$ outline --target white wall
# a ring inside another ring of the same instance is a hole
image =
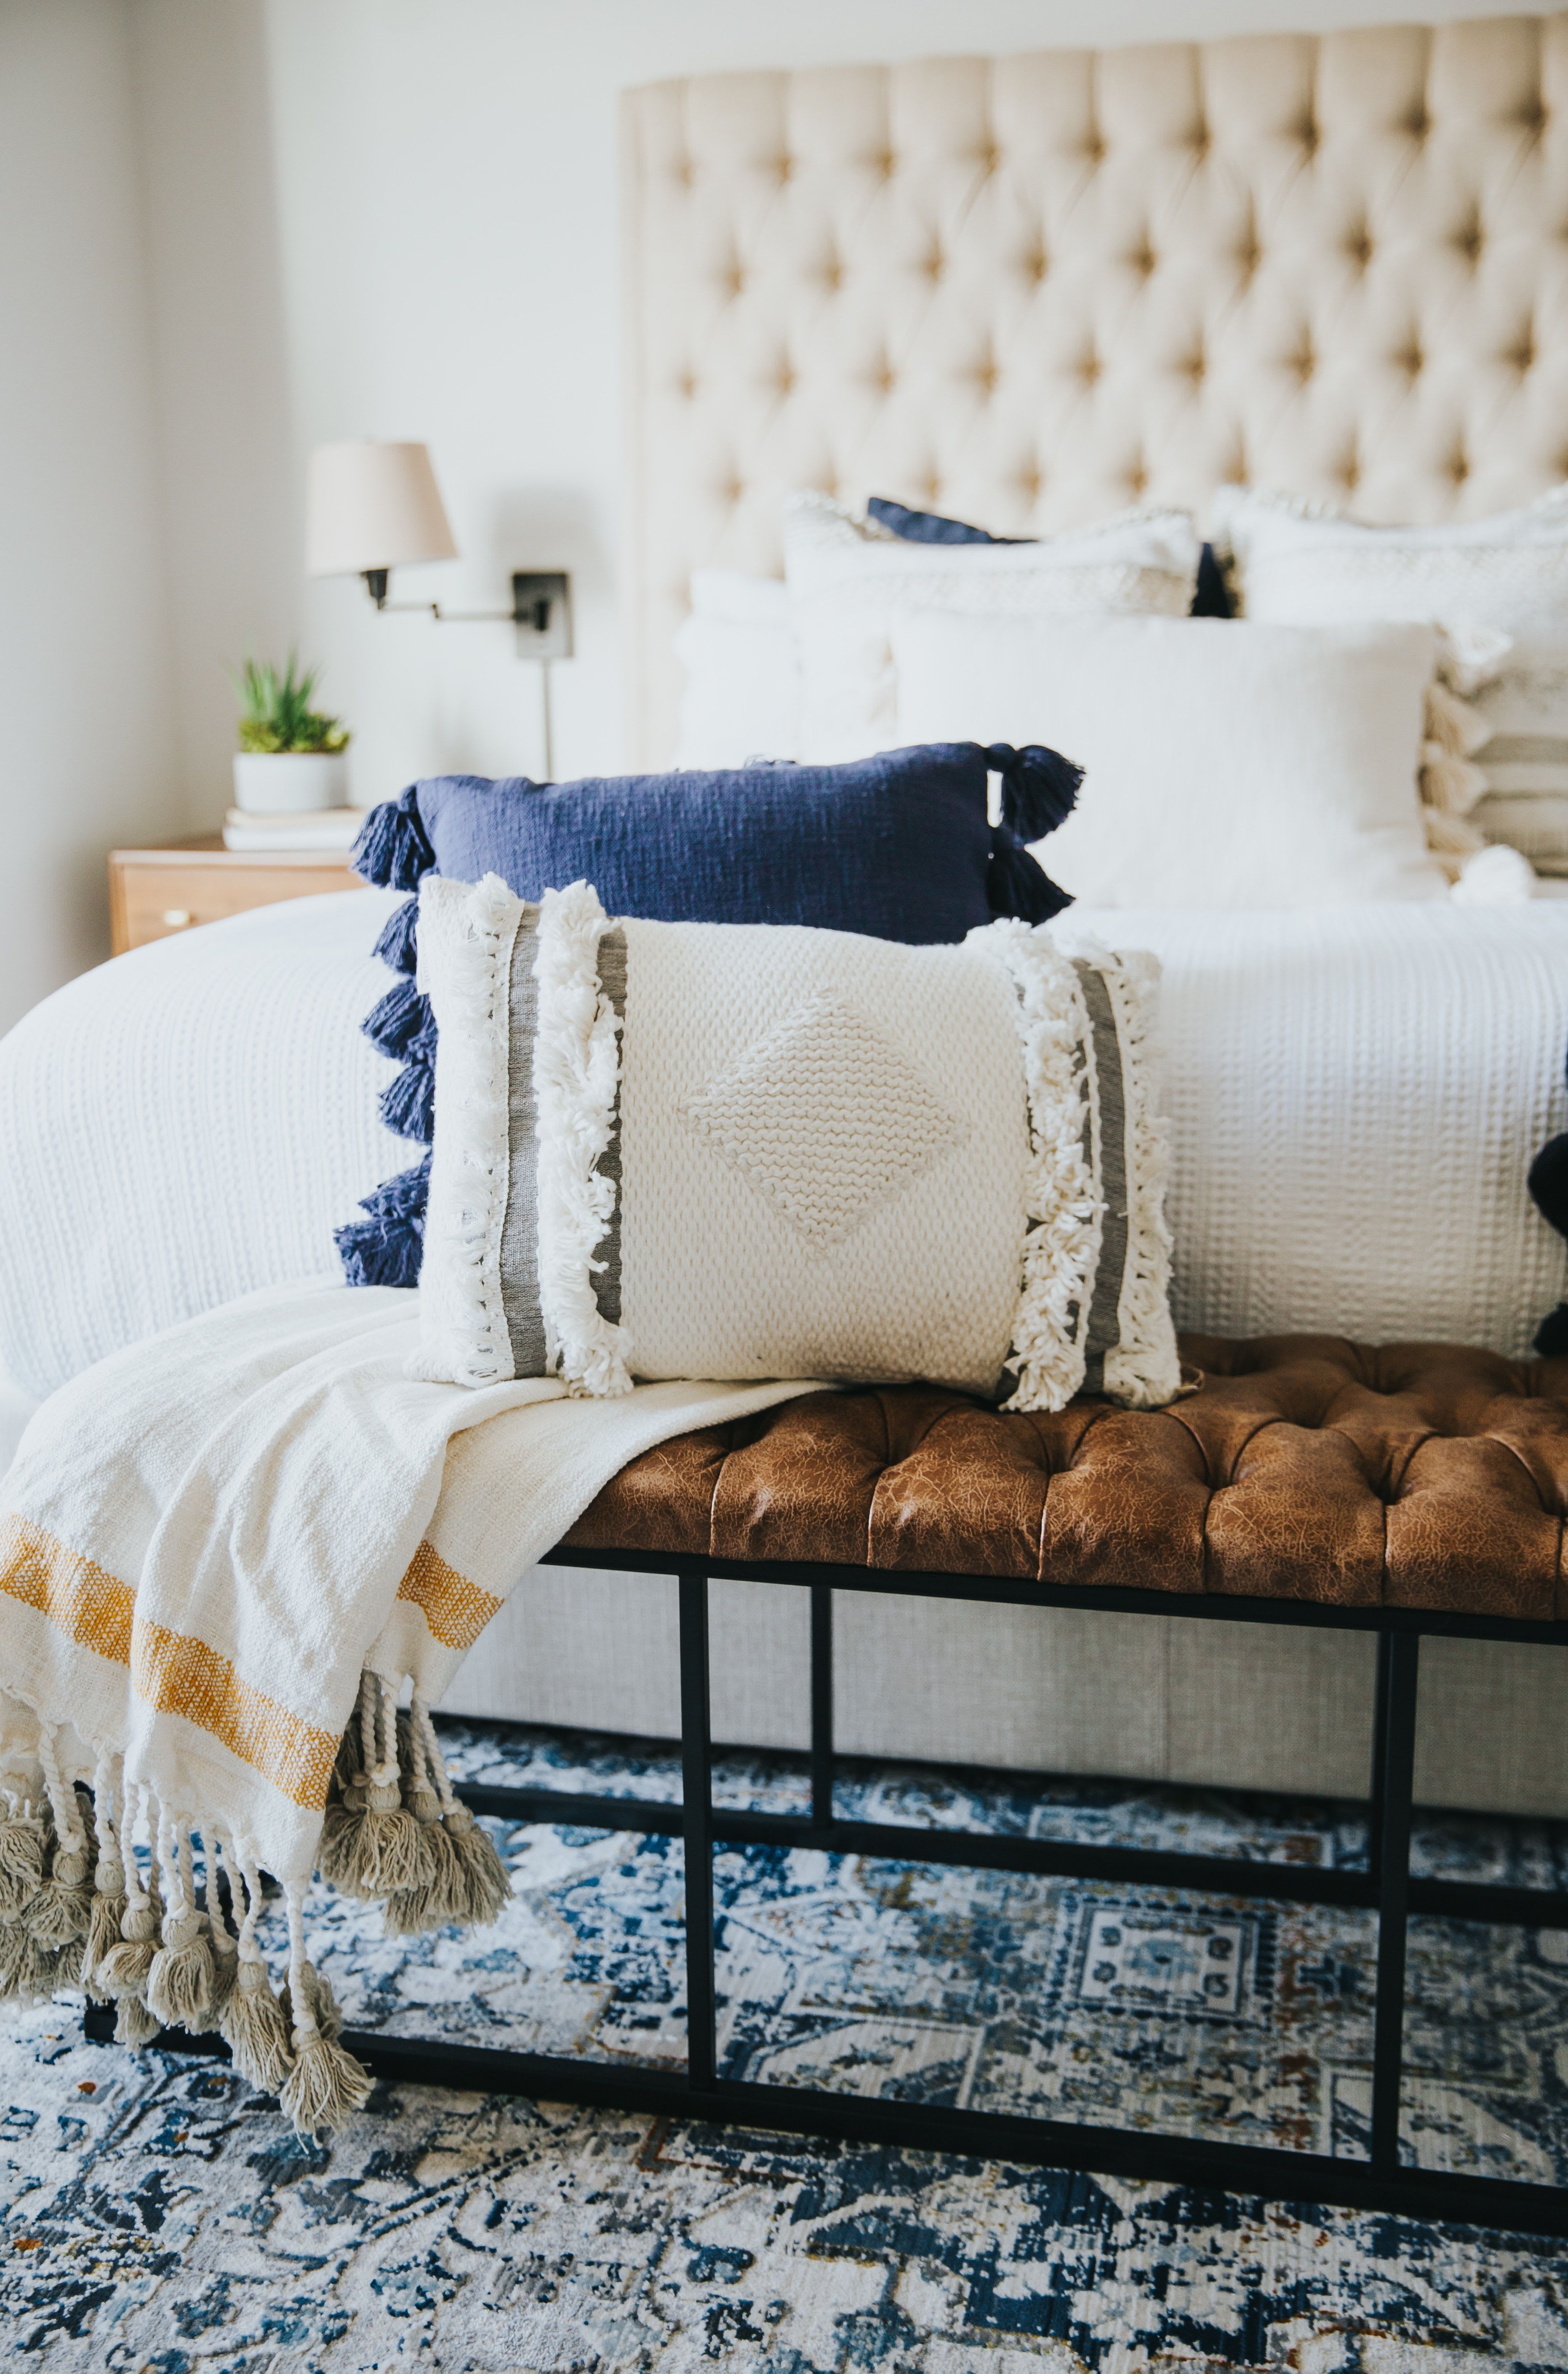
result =
[[[171,765],[171,701],[137,150],[126,20],[117,0],[0,0],[0,1029],[45,992],[108,952],[104,852],[117,840],[165,837],[180,824],[180,795]]]
[[[475,607],[507,600],[509,568],[567,566],[575,578],[579,657],[557,674],[557,774],[614,769],[621,759],[615,575],[619,434],[615,160],[617,91],[626,86],[690,71],[1150,39],[1485,12],[1485,0],[1402,7],[1394,0],[268,0],[285,280],[298,428],[308,441],[361,433],[429,441],[464,559],[401,574],[401,592]],[[532,773],[540,769],[534,673],[512,657],[509,629],[376,617],[352,581],[309,589],[307,646],[328,662],[328,688],[355,724],[355,795],[374,800],[441,766]]]
[[[236,713],[230,677],[248,652],[282,652],[298,629],[300,591],[296,439],[279,263],[265,12],[262,0],[127,0],[141,146],[159,459],[170,556],[169,620],[182,819],[204,829],[217,825],[228,802]]]

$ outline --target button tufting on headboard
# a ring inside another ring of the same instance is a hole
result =
[[[1559,300],[1568,169],[1568,17],[1512,18],[1185,43],[693,77],[628,93],[625,174],[629,432],[627,582],[634,757],[657,761],[670,748],[681,674],[670,650],[694,567],[778,570],[782,494],[827,476],[848,501],[878,492],[972,517],[1001,535],[1050,531],[1153,495],[1199,511],[1245,458],[1258,481],[1384,520],[1478,515],[1531,499],[1568,470],[1568,311]]]

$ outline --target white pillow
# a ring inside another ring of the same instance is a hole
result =
[[[790,623],[789,593],[783,581],[716,569],[694,570],[691,582],[692,609],[674,637],[673,649],[687,673],[680,707],[673,767],[707,770],[740,767],[753,758],[796,758],[802,755],[800,676]]]
[[[798,493],[787,499],[785,521],[786,570],[802,681],[802,757],[830,763],[862,757],[898,743],[897,692],[891,645],[893,624],[912,610],[941,609],[959,614],[997,613],[1018,617],[1139,612],[1184,617],[1191,606],[1202,546],[1189,515],[1175,511],[1131,511],[1095,525],[1028,543],[937,546],[904,540],[818,493]]]
[[[1435,630],[1414,624],[1305,629],[1215,620],[1142,617],[1022,619],[914,614],[894,623],[900,740],[1043,741],[1086,769],[1075,810],[1051,837],[1052,876],[1087,903],[1105,906],[1296,907],[1345,900],[1444,899],[1449,885],[1426,846],[1417,782],[1426,693],[1439,646]]]
[[[1481,520],[1424,527],[1371,527],[1288,498],[1230,488],[1215,499],[1215,537],[1226,555],[1241,605],[1247,618],[1298,623],[1373,619],[1431,620],[1462,637],[1508,637],[1512,647],[1497,654],[1495,676],[1474,693],[1483,729],[1469,755],[1479,770],[1469,819],[1487,840],[1517,847],[1544,869],[1568,873],[1568,486],[1523,510]]]
[[[1044,929],[1011,918],[974,931],[962,945],[914,946],[813,928],[611,921],[586,883],[525,906],[493,875],[474,887],[427,876],[420,892],[420,974],[439,1023],[433,1158],[420,1293],[419,1374],[476,1386],[516,1375],[559,1373],[575,1392],[614,1394],[640,1378],[932,1380],[1025,1409],[1058,1409],[1082,1387],[1141,1407],[1167,1403],[1179,1389],[1164,1221],[1164,1144],[1146,1062],[1158,968],[1140,957],[1066,958]]]

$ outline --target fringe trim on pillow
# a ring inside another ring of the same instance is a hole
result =
[[[177,1812],[144,1781],[126,1780],[120,1757],[98,1751],[90,1803],[59,1768],[60,1728],[40,1719],[37,1757],[31,1770],[8,1769],[0,1789],[0,2002],[35,2002],[68,1987],[118,2005],[116,2041],[141,2050],[168,2029],[223,2036],[242,2077],[260,2091],[276,2096],[301,2134],[336,2128],[369,2099],[374,2081],[340,2040],[344,2021],[327,1978],[309,1959],[303,1922],[313,1874],[282,1881],[287,1939],[283,1985],[275,1986],[256,1932],[265,1896],[253,1851],[211,1816]],[[317,1869],[357,1896],[380,1900],[388,1933],[490,1925],[511,1898],[511,1879],[489,1836],[452,1790],[427,1707],[415,1688],[408,1716],[398,1714],[399,1686],[368,1672],[329,1784]],[[205,1863],[205,1907],[197,1902],[193,1856],[199,1841]]]
[[[1091,1123],[1085,1049],[1090,1034],[1089,1017],[1074,970],[1043,930],[1004,918],[969,936],[990,941],[1013,983],[1028,1108],[1030,1151],[1025,1183],[1026,1227],[1021,1293],[1007,1365],[1019,1381],[1004,1409],[1049,1412],[1061,1409],[1082,1387],[1086,1366],[1082,1332],[1098,1260],[1104,1209],[1085,1151]]]
[[[1470,701],[1434,680],[1428,688],[1425,699],[1424,735],[1420,760],[1421,795],[1427,810],[1449,817],[1466,817],[1488,787],[1486,773],[1472,761],[1471,754],[1491,739],[1491,723]]]
[[[1181,1392],[1181,1364],[1169,1302],[1173,1244],[1164,1208],[1170,1160],[1167,1125],[1155,1110],[1158,1050],[1156,1040],[1160,972],[1156,958],[1145,951],[1121,953],[1079,951],[1102,975],[1110,1000],[1121,1049],[1129,1195],[1127,1254],[1118,1309],[1118,1344],[1105,1357],[1104,1387],[1108,1397],[1129,1408],[1147,1409],[1166,1406]]]
[[[509,1380],[516,1373],[500,1282],[500,1246],[509,1177],[509,968],[523,905],[493,873],[472,887],[431,876],[422,890],[421,934],[427,950],[439,934],[443,958],[443,1004],[452,1023],[443,1049],[441,1086],[460,1119],[433,1158],[424,1242],[439,1246],[442,1258],[429,1272],[443,1280],[439,1303],[422,1285],[421,1345],[407,1365],[412,1377],[479,1386]]]
[[[592,887],[579,881],[565,890],[546,890],[542,899],[534,971],[539,989],[534,1068],[538,1139],[538,1257],[540,1299],[549,1366],[574,1393],[610,1397],[630,1392],[629,1335],[599,1310],[593,1280],[603,1264],[594,1258],[614,1212],[615,1183],[597,1168],[610,1145],[619,1078],[619,1024],[611,1002],[601,993],[597,947],[609,922]]]

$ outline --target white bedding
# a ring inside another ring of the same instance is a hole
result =
[[[1528,1203],[1525,1175],[1541,1143],[1568,1124],[1568,904],[1545,900],[1503,910],[1413,903],[1246,912],[1070,909],[1059,932],[1097,932],[1114,947],[1151,947],[1164,961],[1164,1104],[1174,1136],[1168,1213],[1175,1241],[1174,1308],[1178,1327],[1235,1335],[1324,1329],[1364,1341],[1452,1340],[1525,1354],[1539,1321],[1564,1293],[1568,1250]]]
[[[38,1399],[107,1353],[256,1287],[338,1272],[332,1232],[373,1184],[416,1158],[418,1151],[380,1126],[375,1099],[394,1068],[371,1049],[356,1026],[392,978],[370,950],[399,894],[365,889],[270,906],[133,952],[76,979],[34,1009],[0,1044],[0,1365],[20,1391]]]
[[[1507,911],[1418,904],[1258,913],[1071,910],[1058,929],[1156,951],[1165,965],[1163,1021],[1174,1152],[1171,1196],[1177,1323],[1230,1334],[1317,1327],[1369,1339],[1451,1338],[1519,1353],[1565,1288],[1565,1248],[1528,1205],[1524,1176],[1537,1146],[1568,1123],[1568,902],[1544,900]],[[111,1351],[244,1291],[335,1270],[331,1231],[375,1181],[406,1166],[416,1151],[379,1125],[375,1092],[392,1072],[354,1027],[391,978],[369,952],[393,896],[364,891],[272,907],[143,950],[84,976],[32,1012],[0,1048],[0,1366],[34,1398]]]

